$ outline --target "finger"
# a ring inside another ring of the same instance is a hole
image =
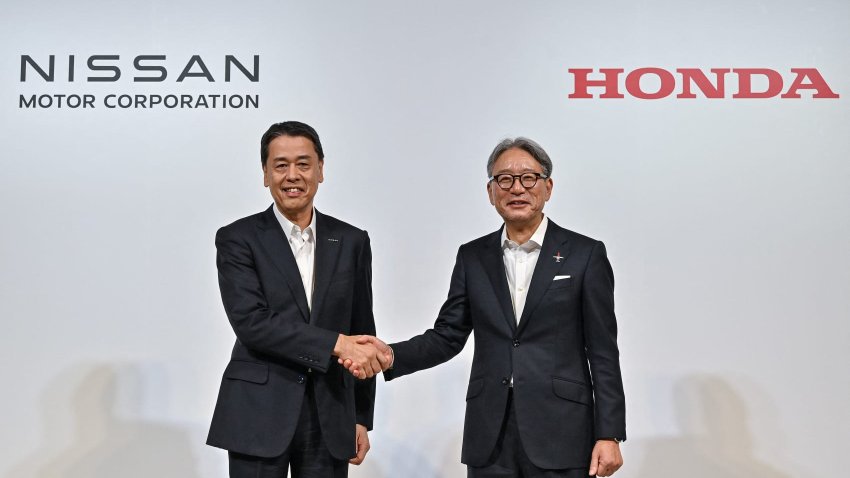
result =
[[[365,447],[360,443],[358,443],[356,456],[350,460],[350,464],[359,465],[364,461],[366,452]]]
[[[364,461],[366,456],[371,448],[367,440],[364,444],[363,442],[362,451],[362,457],[361,462]]]
[[[390,363],[389,359],[386,355],[381,353],[377,357],[380,364],[380,367],[382,371],[387,369],[388,368],[389,368]]]
[[[358,457],[361,463],[365,460],[366,454],[367,454],[369,450],[369,446],[368,442],[364,440],[359,443],[358,442],[357,456]]]
[[[593,451],[590,465],[589,476],[593,476],[597,475],[598,468],[598,461],[599,459],[598,452],[595,448]]]
[[[373,337],[366,335],[360,335],[362,336],[357,336],[356,340],[355,340],[357,344],[361,344],[362,345],[367,344],[372,342],[373,338]]]
[[[365,457],[365,453],[362,452],[362,445],[363,444],[358,441],[357,443],[357,447],[356,456],[350,460],[350,463],[356,465],[360,465]]]
[[[371,362],[365,367],[364,368],[367,373],[367,378],[371,378],[376,375],[376,373],[380,371],[380,367],[375,367]]]

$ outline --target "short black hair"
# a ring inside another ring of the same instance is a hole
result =
[[[303,137],[312,141],[320,162],[324,160],[324,155],[321,143],[318,134],[314,128],[304,123],[296,121],[286,121],[271,125],[261,138],[261,165],[265,167],[269,150],[269,144],[276,138],[282,136]]]

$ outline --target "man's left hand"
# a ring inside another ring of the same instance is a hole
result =
[[[623,459],[619,447],[619,443],[613,440],[598,440],[595,445],[592,452],[592,457],[590,465],[589,476],[595,476],[606,477],[615,473],[623,465]]]
[[[348,461],[354,465],[359,465],[364,461],[365,457],[369,450],[370,446],[367,429],[364,425],[356,424],[356,456]]]

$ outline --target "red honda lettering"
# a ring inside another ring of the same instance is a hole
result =
[[[601,68],[599,71],[604,75],[604,79],[594,80],[589,80],[588,75],[593,72],[593,69],[568,69],[568,71],[574,75],[574,93],[568,95],[568,98],[594,98],[588,91],[588,87],[603,87],[605,92],[598,97],[601,98],[624,98],[624,95],[619,92],[618,87],[618,81],[619,75],[625,69],[611,69]]]
[[[742,68],[733,70],[739,77],[739,89],[738,93],[733,94],[733,98],[769,98],[777,96],[782,91],[783,83],[782,76],[775,70],[764,68]],[[766,77],[768,81],[768,86],[766,90],[761,92],[752,92],[752,77],[755,75],[761,75]]]
[[[675,88],[675,79],[669,71],[659,68],[639,68],[629,73],[626,78],[626,89],[632,96],[643,99],[656,99],[663,98],[671,94]],[[661,83],[658,91],[654,93],[647,93],[642,90],[640,83],[641,77],[646,74],[655,74],[659,78]]]
[[[675,70],[682,75],[683,84],[682,87],[682,93],[678,94],[676,98],[696,98],[695,94],[691,92],[691,82],[704,94],[706,98],[715,99],[725,97],[725,74],[731,71],[729,68],[715,68],[710,70],[715,76],[715,83],[713,84],[702,70],[693,68],[682,68]]]
[[[839,98],[839,95],[833,92],[828,85],[817,69],[796,68],[792,68],[791,71],[798,74],[785,94],[781,95],[782,98],[800,98],[801,96],[797,91],[801,89],[812,89],[816,91],[812,97],[815,98]],[[803,83],[806,78],[810,79],[808,83]]]

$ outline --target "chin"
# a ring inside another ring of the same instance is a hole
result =
[[[519,224],[520,224],[526,221],[522,218],[518,218],[515,216],[504,216],[502,217],[505,223],[510,225]]]
[[[505,221],[518,222],[524,222],[530,220],[534,216],[533,212],[527,211],[518,211],[514,212],[508,211],[501,215]]]

